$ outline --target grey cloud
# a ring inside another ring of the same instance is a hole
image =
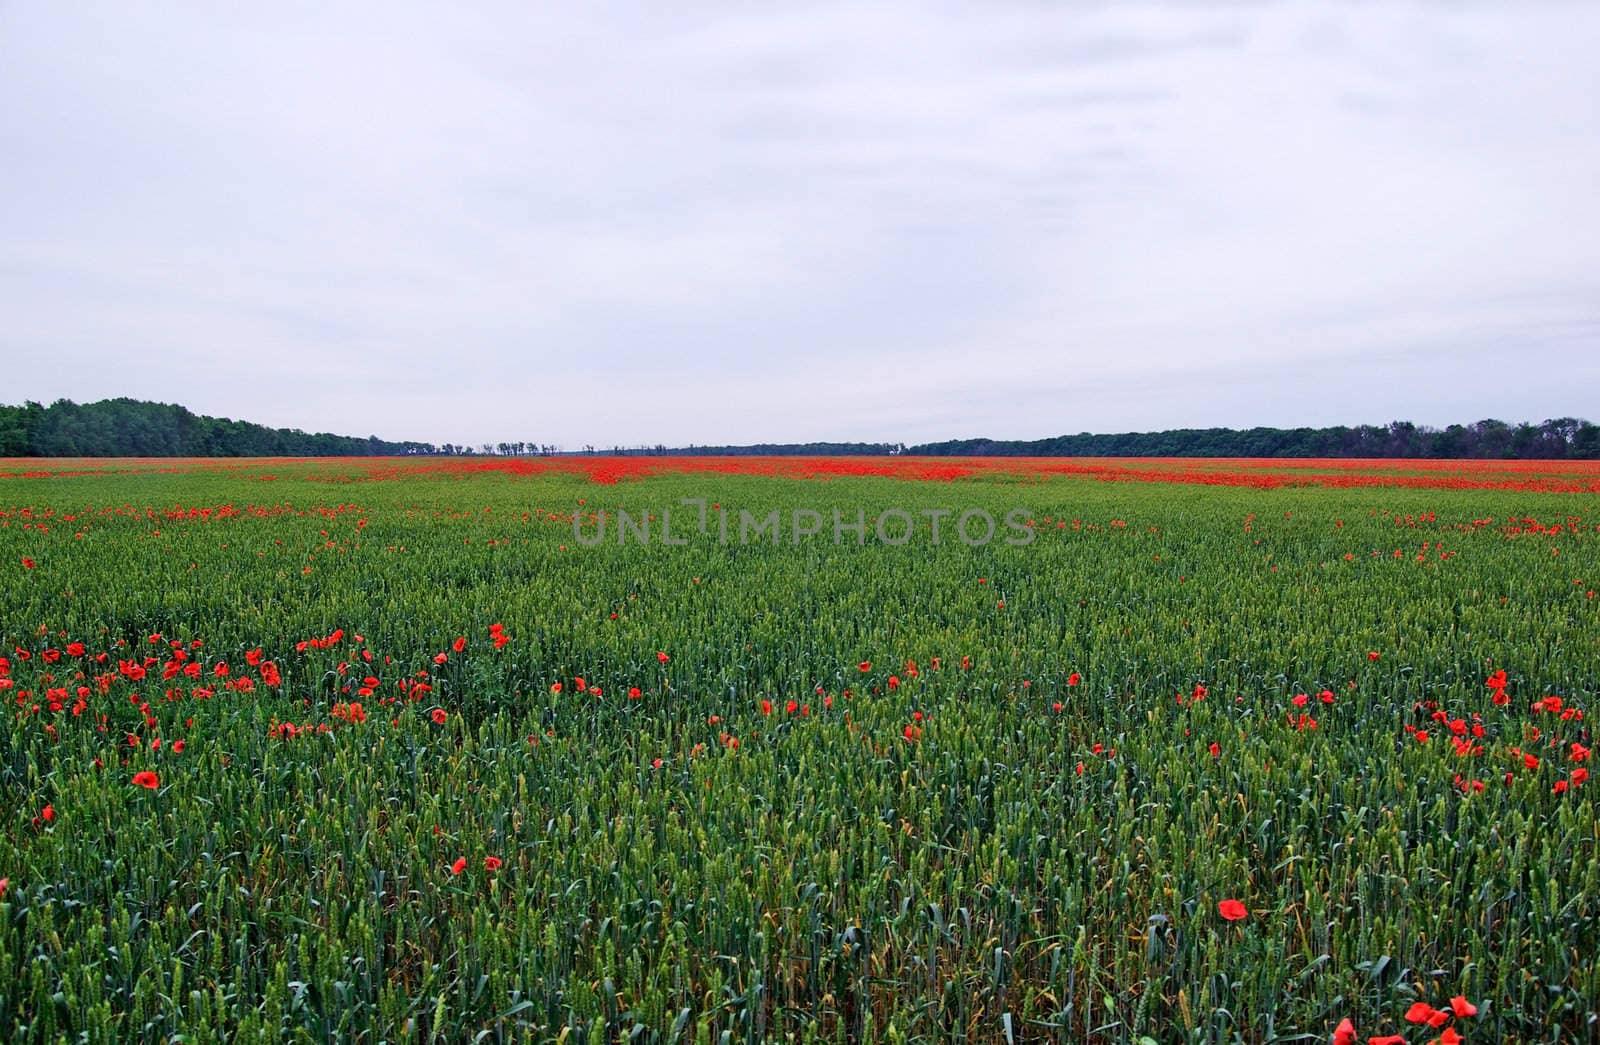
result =
[[[14,4],[0,14],[0,304],[6,399],[140,395],[273,423],[459,442],[522,438],[573,445],[849,438],[909,440],[1183,426],[1512,419],[1593,413],[1600,260],[1600,12],[1587,5],[1325,4],[840,4],[762,12],[745,6],[305,5],[250,9]]]

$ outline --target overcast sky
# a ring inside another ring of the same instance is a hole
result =
[[[1180,427],[1600,418],[1600,8],[1593,3],[756,4],[112,4],[0,1],[0,402],[135,396],[280,426],[439,441],[528,440],[562,445],[1038,436]]]

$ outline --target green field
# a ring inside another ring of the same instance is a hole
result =
[[[0,1041],[984,1041],[1327,1042],[1347,1017],[1361,1035],[1494,1042],[1600,1041],[1600,833],[1587,755],[1600,666],[1600,495],[1505,490],[1246,488],[986,474],[939,483],[847,474],[816,480],[733,474],[668,474],[597,485],[582,474],[441,473],[372,481],[327,464],[0,479],[0,694],[12,716],[0,740]],[[571,514],[621,506],[638,516],[669,509],[683,543],[578,544]],[[948,532],[955,514],[1026,510],[1032,543],[967,546]],[[795,509],[867,519],[868,537],[790,539]],[[877,541],[870,520],[896,508],[920,521],[905,545]],[[782,517],[780,541],[739,542],[738,511]],[[731,518],[729,543],[685,525],[702,497]],[[924,510],[952,510],[935,545]]]

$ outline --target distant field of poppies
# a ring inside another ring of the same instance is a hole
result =
[[[1589,721],[1600,683],[1600,463],[1530,462],[821,458],[362,459],[358,460],[0,460],[0,803],[0,1041],[587,1042],[1543,1042],[1600,1040],[1600,844]]]

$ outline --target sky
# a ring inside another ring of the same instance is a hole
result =
[[[0,403],[132,396],[282,427],[472,445],[503,440],[589,446],[831,440],[907,442],[1209,427],[1600,418],[1600,4],[1584,2],[1185,3],[497,4],[111,4],[0,0]]]

